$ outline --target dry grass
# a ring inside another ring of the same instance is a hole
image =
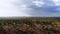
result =
[[[34,19],[33,18],[32,19],[30,18],[30,19],[21,19],[21,20],[18,20],[16,19],[16,20],[15,19],[14,20],[12,19],[12,20],[0,20],[0,34],[60,34],[60,21],[54,20],[53,19],[51,20],[51,19],[47,19],[47,20],[46,19],[40,19],[40,18],[39,19],[36,19],[35,18]],[[39,19],[40,19],[40,20]]]

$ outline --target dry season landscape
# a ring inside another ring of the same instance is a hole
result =
[[[8,18],[10,19],[6,18],[1,18],[0,21],[0,34],[60,34],[60,18],[45,18],[35,17],[31,17],[29,18]]]

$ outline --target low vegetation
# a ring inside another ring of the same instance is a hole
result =
[[[60,34],[60,18],[20,18],[18,19],[0,19],[0,34]]]

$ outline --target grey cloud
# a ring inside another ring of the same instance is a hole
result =
[[[54,2],[51,0],[44,0],[46,1],[43,0],[44,3],[45,1],[45,5],[43,7],[39,7],[33,4],[29,6],[29,5],[28,3],[29,8],[31,8],[33,9],[29,11],[28,14],[32,16],[36,16],[40,17],[42,16],[45,17],[43,16],[48,17],[54,17],[58,16],[59,18],[60,11],[59,13],[60,10],[55,10],[60,7],[60,6],[55,6]]]
[[[52,16],[59,16],[60,12],[59,12],[60,10],[55,10],[60,7],[60,6],[55,6],[54,2],[52,0],[43,0],[44,3],[45,3],[42,7],[38,7],[38,6],[36,6],[34,3],[31,2],[36,0],[14,0],[14,2],[10,2],[11,3],[11,5],[13,5],[13,6],[10,6],[10,8],[9,9],[8,8],[5,10],[2,8],[4,10],[2,13],[5,11],[7,12],[7,15],[6,15],[6,12],[5,15],[2,16],[35,16],[35,17],[38,16],[38,17],[52,17]],[[14,7],[11,9],[11,7]],[[5,2],[8,1],[6,0]],[[40,0],[39,0],[40,1]],[[0,6],[1,7],[1,6]],[[8,10],[7,10],[8,9]],[[9,10],[10,10],[10,11]],[[9,12],[8,11],[9,11]],[[10,13],[9,13],[10,12]],[[12,12],[12,13],[11,13]]]

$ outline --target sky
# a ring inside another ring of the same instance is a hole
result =
[[[19,17],[23,16],[30,17],[60,17],[60,0],[0,0],[0,17]]]

